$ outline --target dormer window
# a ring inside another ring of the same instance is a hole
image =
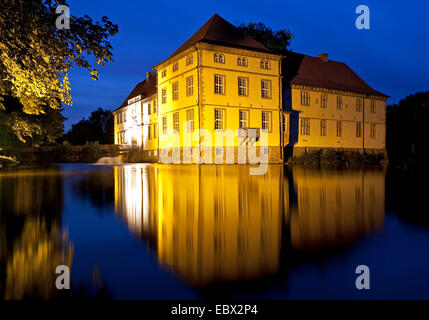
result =
[[[244,57],[239,57],[237,60],[237,65],[239,66],[243,66],[247,67],[247,59]]]
[[[222,54],[215,53],[214,56],[214,62],[219,63],[225,63],[224,55]]]
[[[268,60],[261,60],[260,64],[260,68],[262,69],[269,70],[270,68],[270,64]]]

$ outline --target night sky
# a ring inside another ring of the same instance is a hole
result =
[[[86,14],[98,21],[103,16],[108,16],[112,22],[119,25],[119,33],[110,40],[113,46],[114,62],[100,68],[100,80],[92,81],[87,70],[73,69],[70,77],[74,105],[65,107],[64,115],[69,119],[66,123],[66,129],[99,107],[112,110],[118,107],[137,83],[145,79],[147,71],[151,70],[152,66],[166,58],[205,23],[215,12],[235,26],[242,22],[261,22],[274,29],[288,29],[296,36],[290,47],[294,51],[311,55],[327,51],[330,59],[345,62],[373,88],[391,96],[387,104],[395,103],[408,94],[429,89],[429,28],[427,20],[429,9],[429,1],[376,1],[372,0],[348,1],[329,0],[321,1],[284,0],[280,1],[203,1],[135,1],[69,0],[71,14],[79,16]],[[355,26],[356,15],[355,10],[359,4],[366,4],[370,9],[370,30],[358,30]]]

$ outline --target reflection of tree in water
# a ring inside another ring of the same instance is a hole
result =
[[[114,178],[112,174],[112,168],[104,168],[97,170],[93,170],[82,176],[77,178],[72,184],[72,192],[84,200],[88,199],[93,206],[98,209],[100,214],[107,209],[112,209],[114,206]]]
[[[386,179],[386,209],[387,211],[396,213],[400,218],[409,223],[420,227],[429,228],[429,216],[427,213],[427,204],[426,200],[427,196],[427,187],[429,179],[429,171],[424,169],[414,170],[397,170],[393,169],[388,172]]]
[[[55,296],[55,267],[61,264],[71,265],[72,253],[72,247],[66,240],[65,234],[61,230],[61,217],[63,206],[63,179],[58,169],[51,168],[45,172],[37,174],[30,172],[18,172],[14,175],[6,175],[0,176],[0,244],[0,296],[6,299],[39,298],[45,299]]]

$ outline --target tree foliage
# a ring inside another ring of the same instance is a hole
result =
[[[275,31],[268,27],[264,24],[260,22],[256,23],[250,23],[246,24],[242,23],[238,27],[242,32],[256,40],[262,44],[269,49],[281,54],[286,54],[288,51],[287,47],[290,47],[291,41],[294,37],[292,33],[288,30],[282,29]]]
[[[93,111],[88,119],[83,118],[82,120],[75,124],[73,124],[71,130],[68,131],[64,138],[67,141],[73,145],[84,145],[88,142],[98,142],[102,144],[113,144],[113,140],[114,134],[113,130],[114,128],[114,118],[112,112],[108,110],[104,110],[101,108],[96,109],[98,110]]]
[[[93,79],[98,79],[98,71],[94,64],[103,65],[112,59],[112,47],[108,40],[109,37],[115,35],[118,31],[118,26],[109,21],[108,17],[102,17],[101,22],[95,22],[88,16],[78,17],[71,15],[70,20],[70,29],[57,29],[55,22],[59,15],[54,12],[59,4],[59,0],[1,0],[0,5],[0,96],[9,95],[17,98],[23,106],[26,113],[39,114],[44,112],[43,106],[47,105],[53,108],[59,108],[61,104],[72,105],[72,98],[70,93],[69,72],[73,67],[83,67],[89,71]],[[5,108],[4,104],[0,97],[0,110]],[[68,5],[63,0],[61,4]]]
[[[387,126],[386,138],[387,142],[387,149],[390,161],[396,164],[425,164],[429,159],[429,132],[428,128],[429,124],[429,91],[425,91],[410,95],[403,99],[397,104],[389,106],[387,110],[386,120]]]

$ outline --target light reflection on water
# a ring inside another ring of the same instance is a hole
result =
[[[59,295],[53,286],[56,266],[63,263],[71,265],[74,290],[68,295],[99,296],[119,298],[196,298],[214,296],[265,298],[403,298],[407,291],[403,284],[397,282],[396,294],[389,279],[396,278],[404,272],[429,267],[429,260],[422,256],[422,250],[412,250],[414,243],[429,244],[429,234],[385,213],[386,172],[381,170],[324,170],[272,165],[264,176],[249,176],[248,166],[231,165],[223,166],[130,165],[116,166],[63,165],[22,171],[18,173],[0,173],[0,296],[5,299],[38,298],[48,299]],[[374,277],[384,287],[374,288],[370,296],[355,292],[354,283],[356,265],[366,263],[379,270],[391,266],[391,255],[401,254],[404,261],[399,272],[389,269],[389,277],[377,272]],[[429,279],[425,273],[416,272],[416,283]],[[419,289],[414,297],[429,297],[428,289]]]

